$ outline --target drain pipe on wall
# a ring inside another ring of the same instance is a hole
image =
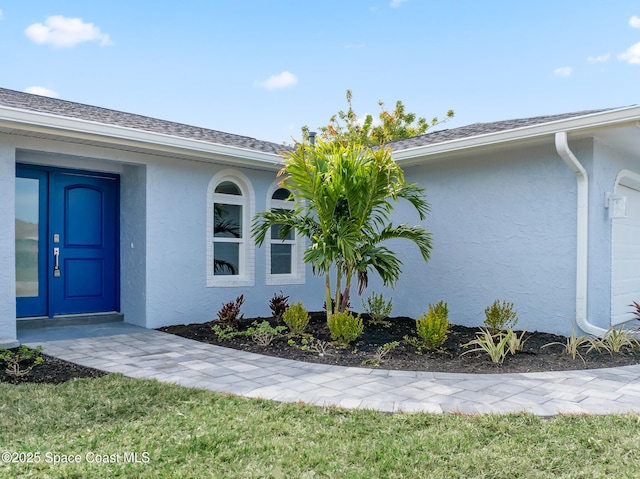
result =
[[[569,148],[566,132],[556,132],[555,137],[555,144],[557,153],[572,170],[576,174],[577,186],[577,244],[576,281],[576,322],[579,328],[589,334],[601,337],[606,334],[607,330],[594,325],[587,320],[587,297],[588,283],[587,279],[588,265],[588,179],[586,171]]]

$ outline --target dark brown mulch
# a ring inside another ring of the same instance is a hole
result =
[[[547,333],[535,332],[527,333],[524,351],[514,356],[509,355],[501,366],[493,364],[486,353],[472,353],[461,356],[466,349],[461,346],[473,339],[480,329],[454,325],[450,329],[448,337],[440,351],[418,351],[404,340],[405,336],[415,336],[415,320],[405,317],[392,318],[390,327],[370,324],[366,315],[364,333],[355,343],[346,348],[336,346],[331,341],[324,313],[311,313],[311,320],[307,329],[306,348],[302,337],[290,337],[285,334],[277,338],[267,347],[256,344],[251,338],[244,336],[222,341],[218,339],[211,329],[212,323],[169,326],[159,330],[196,340],[231,348],[295,360],[345,366],[366,367],[378,367],[386,369],[465,373],[501,373],[591,369],[640,364],[640,351],[629,350],[616,354],[591,352],[587,354],[583,351],[584,362],[578,358],[574,360],[558,345],[542,348],[546,344],[554,342],[566,343],[565,337]],[[25,383],[38,383],[59,384],[75,378],[97,378],[108,374],[103,371],[82,366],[43,354],[44,362],[22,377],[16,377],[6,374],[4,364],[0,364],[0,383],[20,384]],[[377,366],[371,363],[379,347],[394,341],[400,342]],[[267,320],[274,326],[279,325],[271,318],[240,319],[238,330],[244,331],[255,321]],[[323,355],[308,346],[313,343],[312,337],[327,345]]]
[[[370,324],[367,316],[363,315],[365,325],[364,334],[346,349],[331,344],[323,354],[304,348],[302,338],[289,338],[285,334],[276,339],[267,347],[256,344],[251,338],[244,336],[222,341],[218,339],[211,329],[212,323],[181,325],[164,327],[159,330],[196,340],[226,347],[294,360],[345,366],[366,367],[375,367],[370,361],[380,346],[395,341],[400,343],[377,367],[386,369],[449,372],[460,373],[501,373],[570,370],[614,367],[640,363],[640,352],[631,350],[615,354],[591,352],[587,354],[583,351],[584,363],[580,358],[572,359],[561,346],[541,347],[549,343],[556,342],[566,343],[565,337],[547,333],[535,332],[526,333],[524,351],[513,356],[509,354],[502,365],[493,364],[486,353],[472,353],[461,356],[466,349],[461,346],[474,338],[479,329],[453,325],[441,350],[419,352],[403,339],[405,335],[416,336],[415,320],[407,317],[390,318],[391,327]],[[324,313],[311,313],[311,319],[306,331],[312,337],[327,343],[331,342]],[[238,329],[244,331],[255,321],[268,321],[274,326],[278,324],[272,318],[240,319]],[[292,339],[297,345],[289,344]]]
[[[36,366],[29,372],[22,376],[16,377],[6,373],[4,363],[0,363],[0,383],[8,383],[12,384],[33,383],[60,384],[75,378],[97,378],[108,374],[103,371],[78,365],[73,363],[49,356],[45,354],[41,354],[44,360],[41,364]],[[26,369],[33,362],[27,361],[22,364],[22,369]]]

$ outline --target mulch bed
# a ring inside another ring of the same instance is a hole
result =
[[[363,335],[347,348],[329,345],[324,354],[310,350],[308,338],[306,350],[303,346],[302,338],[290,338],[285,334],[277,338],[267,347],[256,344],[250,337],[242,336],[220,341],[211,329],[212,323],[181,325],[158,328],[162,331],[199,341],[231,348],[294,360],[353,367],[379,367],[384,369],[463,373],[513,373],[604,368],[636,364],[640,363],[640,350],[628,350],[615,354],[591,352],[587,354],[583,351],[584,362],[580,358],[572,359],[564,350],[563,346],[556,345],[542,348],[546,344],[557,342],[565,344],[567,338],[558,335],[539,332],[525,333],[524,350],[514,356],[509,354],[502,365],[493,364],[486,353],[461,354],[468,350],[461,346],[474,339],[480,328],[451,325],[446,342],[439,351],[419,351],[404,340],[404,336],[416,336],[415,320],[407,317],[390,318],[391,327],[370,324],[367,315],[363,315],[365,326]],[[306,331],[310,336],[326,343],[332,343],[324,312],[311,313],[311,319]],[[379,347],[394,341],[400,342],[378,366],[370,363]],[[238,327],[240,331],[246,330],[255,321],[269,321],[272,326],[278,325],[273,318],[240,319]],[[297,344],[289,345],[291,339]]]
[[[514,356],[508,355],[503,364],[497,365],[491,362],[486,353],[461,354],[468,350],[461,346],[474,339],[480,328],[451,325],[447,340],[438,351],[417,350],[405,340],[405,336],[416,336],[415,320],[407,317],[390,318],[391,327],[371,324],[367,315],[363,315],[365,325],[364,334],[348,347],[340,347],[332,343],[324,312],[312,313],[305,337],[290,337],[285,334],[280,335],[268,346],[259,345],[246,335],[221,341],[212,330],[213,322],[163,327],[158,330],[190,339],[235,349],[300,361],[344,366],[455,373],[513,373],[603,368],[640,364],[640,350],[628,350],[611,355],[605,352],[581,352],[584,360],[571,358],[560,345],[541,347],[556,342],[565,343],[566,337],[547,333],[537,332],[526,333],[526,340],[523,351]],[[16,377],[6,373],[4,365],[0,364],[0,383],[18,384],[25,383],[59,384],[75,378],[97,378],[108,374],[104,371],[82,366],[43,354],[44,362],[23,376]],[[255,321],[268,321],[273,326],[282,325],[271,318],[254,318],[239,320],[238,330],[245,331]],[[374,363],[378,348],[395,340],[400,343],[383,359]],[[317,339],[326,347],[322,353],[309,346]]]
[[[4,364],[0,364],[0,383],[18,384],[25,383],[35,383],[60,384],[75,378],[97,378],[108,374],[103,371],[78,365],[73,363],[49,356],[45,354],[41,354],[44,360],[40,365],[36,366],[26,374],[22,376],[16,377],[6,373]],[[27,361],[22,365],[25,370],[32,362]]]

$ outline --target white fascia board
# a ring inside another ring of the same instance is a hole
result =
[[[398,164],[409,164],[422,162],[426,156],[435,158],[467,149],[497,146],[506,143],[539,139],[546,136],[553,135],[559,131],[571,132],[592,130],[609,127],[613,127],[627,123],[636,123],[640,118],[640,105],[618,109],[528,126],[468,137],[445,141],[438,143],[410,148],[393,152],[393,157]]]
[[[273,153],[263,152],[242,148],[141,130],[45,113],[0,106],[0,125],[17,130],[44,133],[58,136],[62,138],[78,138],[120,146],[142,147],[151,151],[176,154],[185,153],[192,157],[202,157],[202,161],[220,159],[232,160],[232,162],[271,169],[277,169],[281,167],[282,156]]]

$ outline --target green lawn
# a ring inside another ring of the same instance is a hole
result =
[[[562,416],[548,421],[531,415],[477,416],[414,414],[388,414],[369,411],[349,411],[244,399],[145,380],[132,380],[116,374],[95,380],[77,380],[61,385],[0,385],[0,451],[32,454],[41,461],[36,464],[0,464],[0,477],[68,478],[115,477],[317,478],[322,477],[349,478],[520,478],[609,478],[638,477],[640,473],[640,417],[635,415],[589,416]],[[80,455],[80,464],[52,464],[53,459],[62,460],[64,455]],[[105,455],[112,463],[89,462]]]

